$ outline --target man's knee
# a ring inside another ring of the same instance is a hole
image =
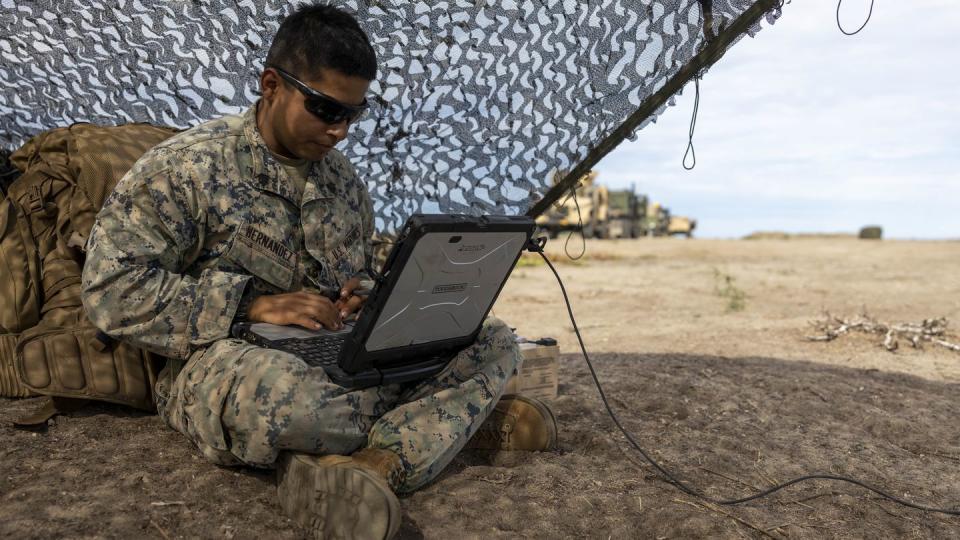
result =
[[[521,357],[513,332],[503,321],[490,316],[484,323],[474,343],[460,354],[453,362],[451,368],[457,376],[463,380],[482,373],[491,392],[495,393],[520,367]]]
[[[321,370],[316,374],[295,357],[233,340],[225,340],[216,343],[196,358],[191,359],[177,378],[166,412],[165,418],[170,425],[190,438],[207,458],[222,465],[242,463],[259,466],[270,466],[276,457],[269,447],[271,441],[292,421],[296,422],[301,409],[294,402],[303,380],[312,377],[325,377]]]
[[[503,321],[493,316],[488,316],[484,322],[481,329],[480,336],[483,336],[487,339],[493,339],[510,337],[512,340],[513,332],[509,326]]]
[[[250,465],[269,466],[275,461],[278,451],[292,442],[300,449],[311,449],[317,446],[317,413],[332,396],[331,391],[336,388],[321,369],[312,369],[296,357],[267,349],[260,349],[244,359],[225,402],[222,416],[224,425],[232,437],[231,451]]]
[[[480,349],[482,355],[501,364],[506,369],[513,371],[519,367],[521,356],[512,330],[506,323],[494,317],[488,317],[484,323],[475,345]]]

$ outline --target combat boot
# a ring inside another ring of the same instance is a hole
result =
[[[476,433],[467,444],[466,448],[476,449],[541,451],[554,449],[557,439],[557,427],[555,418],[549,406],[544,402],[538,399],[517,394],[504,395]]]
[[[379,449],[363,449],[349,456],[329,455],[322,456],[296,453],[281,454],[278,469],[278,494],[281,506],[287,515],[319,539],[389,539],[395,535],[401,523],[401,510],[395,491],[403,481],[404,471],[400,457],[391,451]]]

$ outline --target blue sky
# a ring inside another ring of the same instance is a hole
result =
[[[692,82],[658,121],[639,132],[636,141],[626,141],[598,165],[599,181],[613,188],[626,188],[635,182],[638,190],[667,205],[674,213],[697,217],[700,237],[739,237],[761,229],[795,232],[855,232],[865,224],[882,224],[886,238],[960,238],[960,72],[960,46],[957,41],[960,13],[955,0],[878,1],[866,29],[854,36],[844,36],[836,26],[836,0],[793,0],[775,25],[739,42],[702,79],[700,105],[694,141],[698,163],[692,172],[681,168],[694,96]],[[866,16],[870,0],[844,0],[840,15],[846,29],[856,29]]]

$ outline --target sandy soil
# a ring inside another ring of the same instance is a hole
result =
[[[851,317],[865,308],[879,320],[896,323],[944,316],[960,327],[960,242],[875,242],[835,239],[720,241],[668,239],[592,242],[583,261],[558,264],[601,381],[623,423],[652,455],[686,481],[715,497],[738,497],[798,475],[816,472],[854,476],[905,498],[935,506],[960,508],[960,427],[957,412],[960,354],[939,348],[884,350],[873,337],[853,335],[828,343],[808,342],[809,323],[824,310]],[[402,500],[405,516],[401,538],[754,538],[821,538],[960,537],[960,518],[903,508],[851,485],[823,482],[804,483],[767,498],[736,507],[719,507],[685,494],[661,479],[625,442],[605,413],[575,340],[555,281],[545,266],[531,262],[516,270],[494,311],[528,337],[553,336],[561,343],[560,395],[555,404],[561,429],[560,448],[550,453],[463,453],[434,484]],[[36,400],[0,400],[0,538],[299,538],[303,534],[278,512],[271,473],[219,468],[205,463],[187,442],[155,417],[104,405],[59,418],[43,434],[13,430],[9,421],[35,406]],[[728,286],[744,294],[741,310],[732,310],[735,298],[717,293]],[[559,254],[563,242],[553,241],[551,251]]]

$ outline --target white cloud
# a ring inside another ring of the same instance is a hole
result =
[[[951,202],[960,198],[960,156],[954,147],[960,140],[960,112],[955,33],[960,24],[960,12],[950,0],[927,0],[905,3],[876,3],[871,21],[858,36],[842,36],[835,23],[836,0],[807,0],[786,4],[782,19],[753,38],[741,40],[704,78],[694,141],[698,162],[695,170],[687,172],[681,166],[693,101],[692,84],[658,122],[642,130],[635,141],[625,143],[599,164],[600,180],[618,188],[631,185],[672,207],[676,213],[698,216],[703,235],[738,236],[760,228],[777,228],[777,215],[782,216],[781,229],[818,231],[857,227],[855,220],[887,221],[894,237],[960,237],[960,220]],[[842,13],[845,27],[855,26],[857,8],[865,13],[869,2],[846,1]],[[723,218],[715,208],[719,205],[738,205],[738,219]]]

